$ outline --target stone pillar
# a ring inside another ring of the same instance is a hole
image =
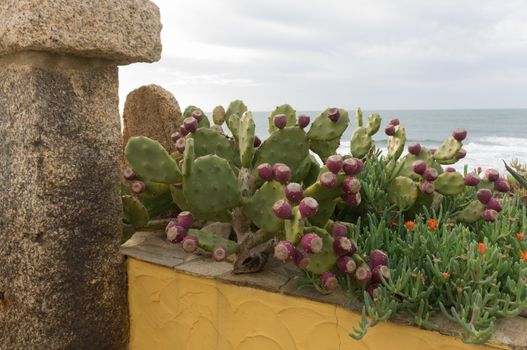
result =
[[[118,65],[141,61],[150,62],[158,60],[161,52],[159,10],[148,0],[4,0],[0,7],[0,349],[126,349],[129,330],[125,270],[118,252],[121,233],[121,213],[119,168],[121,149],[121,142],[118,107]]]

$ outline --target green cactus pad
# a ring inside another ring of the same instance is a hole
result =
[[[480,220],[485,209],[485,205],[477,200],[475,200],[470,202],[467,206],[454,217],[455,220],[465,223],[470,224]]]
[[[236,146],[234,142],[229,140],[223,135],[212,129],[206,128],[199,128],[192,136],[194,143],[194,147],[195,157],[199,157],[211,154],[215,154],[221,158],[225,159],[231,163],[233,163],[236,155]]]
[[[191,211],[192,208],[190,206],[186,200],[185,196],[183,192],[182,188],[178,188],[173,185],[170,185],[170,190],[173,202],[174,202],[181,211],[185,211],[186,210]]]
[[[183,192],[189,205],[203,213],[221,213],[240,205],[241,201],[241,194],[236,176],[227,161],[215,155],[208,155],[195,159],[190,176],[186,174],[183,178]]]
[[[304,178],[303,180],[303,184],[305,188],[310,186],[317,181],[319,176],[321,167],[319,163],[316,158],[312,155],[310,153],[309,157],[310,163],[309,169],[307,174]]]
[[[254,168],[263,163],[275,164],[276,163],[283,163],[289,166],[294,174],[297,168],[299,168],[305,161],[309,154],[309,144],[306,135],[302,129],[294,127],[289,127],[277,131],[271,134],[269,138],[263,142],[256,152],[253,161],[253,166]]]
[[[159,183],[154,182],[147,179],[141,179],[145,185],[145,191],[138,196],[142,199],[145,198],[153,198],[165,193],[169,192],[169,188],[167,184]]]
[[[182,178],[177,164],[159,142],[143,136],[136,136],[130,138],[125,149],[125,155],[128,162],[132,169],[141,177],[159,183],[170,184],[180,182]]]
[[[339,109],[340,113],[339,119],[335,122],[331,121],[328,117],[329,108],[316,117],[313,122],[307,134],[310,140],[326,141],[333,140],[337,138],[340,138],[348,126],[350,121],[347,111],[343,109]]]
[[[225,119],[225,115],[226,113],[224,107],[220,105],[218,105],[213,109],[212,116],[213,121],[215,125],[220,126],[224,123]]]
[[[291,182],[295,182],[302,183],[305,178],[309,172],[311,165],[311,161],[309,157],[306,157],[298,166],[298,167],[292,169]]]
[[[198,238],[198,246],[203,250],[208,252],[212,252],[215,247],[220,246],[224,247],[228,255],[233,254],[239,251],[239,246],[236,242],[218,236],[212,233],[196,229],[189,229],[187,234],[194,236]]]
[[[357,158],[364,158],[369,152],[373,145],[373,141],[371,137],[368,132],[368,129],[363,127],[357,127],[354,131],[351,138],[350,146],[352,155]]]
[[[193,112],[197,110],[201,112],[203,116],[202,120],[198,122],[198,128],[202,128],[203,127],[207,128],[210,127],[210,123],[207,117],[203,111],[199,108],[195,106],[191,105],[190,105],[184,110],[183,115],[183,119],[188,118],[186,117],[191,117]]]
[[[388,185],[387,190],[387,198],[390,203],[395,204],[401,209],[406,210],[413,206],[417,199],[418,195],[418,187],[415,182],[411,179],[407,177],[403,176],[398,176]]]
[[[283,221],[276,217],[272,209],[273,204],[277,201],[284,198],[284,186],[274,180],[269,182],[265,182],[254,194],[244,206],[243,210],[246,216],[250,218],[253,223],[260,228],[268,232],[273,233],[279,232],[283,230]]]
[[[226,121],[227,126],[231,132],[232,136],[237,140],[239,139],[240,117],[241,119],[240,115],[236,114],[232,114]]]
[[[190,176],[192,172],[193,164],[195,159],[194,140],[195,139],[189,138],[186,141],[185,150],[183,156],[183,167],[181,173],[182,171],[183,176]]]
[[[285,236],[286,240],[287,240],[294,244],[298,243],[303,232],[304,223],[300,213],[298,207],[293,207],[293,218],[290,220],[284,220],[284,224]]]
[[[146,197],[142,195],[144,194],[139,195],[139,198],[147,210],[150,217],[152,218],[157,216],[173,207],[174,203],[171,194],[169,190],[169,186],[167,186],[167,191],[158,195],[154,197]]]
[[[242,167],[250,167],[255,151],[254,143],[255,135],[255,125],[254,121],[252,117],[252,113],[247,111],[242,116],[240,120],[239,127],[239,139],[238,139],[240,155],[241,163]]]
[[[148,211],[140,201],[135,197],[127,195],[123,196],[122,195],[123,213],[123,221],[130,224],[134,227],[137,228],[145,226],[148,222],[150,218]]]
[[[296,122],[296,110],[293,109],[290,105],[286,104],[276,107],[274,111],[272,111],[268,117],[268,128],[269,134],[273,133],[274,131],[278,130],[274,124],[274,116],[280,114],[284,114],[287,116],[287,120],[286,127],[290,127],[295,126]]]
[[[310,255],[310,260],[306,270],[316,274],[323,274],[323,273],[331,270],[335,265],[337,261],[338,257],[333,249],[333,239],[329,233],[325,230],[317,227],[304,227],[304,233],[316,233],[321,237],[323,241],[323,245],[322,250],[318,253]]]
[[[337,175],[337,183],[335,187],[330,189],[322,187],[318,181],[317,181],[304,190],[304,197],[312,197],[320,203],[325,201],[329,201],[335,199],[339,197],[343,194],[341,187],[342,181],[346,178],[345,174],[341,173]],[[325,166],[320,169],[319,175],[329,170]]]
[[[460,173],[456,172],[444,172],[438,176],[438,177],[434,182],[434,186],[436,191],[441,194],[446,195],[454,195],[462,193],[465,187],[464,182],[464,177]]]
[[[388,139],[387,146],[388,156],[393,159],[396,160],[399,158],[403,151],[406,140],[406,133],[405,128],[399,127],[401,126],[396,126],[396,132],[394,136],[389,136]]]
[[[404,156],[400,161],[401,171],[400,169],[399,175],[409,177],[416,181],[421,181],[421,175],[417,174],[413,171],[413,166],[414,162],[418,160],[422,160],[426,162],[427,167],[435,167],[434,164],[435,163],[431,153],[426,147],[422,147],[420,153],[416,155],[409,153]]]
[[[382,120],[382,119],[379,114],[375,113],[373,113],[368,117],[368,121],[367,125],[368,135],[373,136],[379,130]]]
[[[456,155],[462,147],[462,143],[458,141],[452,137],[447,139],[439,146],[434,154],[434,157],[438,162],[443,161],[448,161],[456,158]]]
[[[324,161],[330,156],[335,154],[337,149],[340,145],[340,137],[332,140],[325,141],[321,141],[310,139],[310,149],[320,157]]]
[[[228,222],[232,220],[232,217],[229,211],[226,211],[218,213],[202,213],[196,208],[191,207],[187,201],[184,194],[183,190],[171,185],[170,190],[173,202],[176,204],[179,209],[191,211],[194,217],[199,219],[223,222]]]
[[[317,212],[314,216],[309,218],[309,224],[319,227],[325,227],[332,215],[335,209],[338,200],[331,200],[327,201],[319,202],[319,208]]]
[[[237,115],[239,119],[248,109],[244,102],[240,100],[233,100],[229,105],[225,113],[224,118],[226,122],[229,122],[229,120],[233,115]]]

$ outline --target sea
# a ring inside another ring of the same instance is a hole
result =
[[[515,158],[522,163],[527,163],[527,109],[447,109],[443,110],[363,110],[365,122],[369,113],[379,113],[382,118],[381,128],[374,138],[377,147],[385,153],[387,138],[383,131],[389,120],[396,118],[400,120],[401,124],[406,130],[407,144],[416,142],[428,148],[436,148],[442,141],[451,136],[452,131],[457,128],[465,128],[468,132],[467,138],[463,142],[463,147],[467,152],[466,157],[452,166],[461,171],[467,164],[469,171],[479,166],[483,169],[494,168],[504,172],[503,160],[509,162]],[[253,112],[253,116],[256,126],[256,133],[262,140],[268,137],[268,116],[271,112]],[[349,110],[351,122],[342,138],[338,153],[343,154],[349,154],[351,134],[357,125],[354,110]],[[305,114],[310,116],[312,121],[320,112],[315,111],[297,111],[297,114]]]

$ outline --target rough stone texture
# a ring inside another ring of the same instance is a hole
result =
[[[160,33],[161,29],[159,10],[155,4],[148,0],[22,0],[5,0],[0,2],[0,55],[21,51],[32,50],[71,54],[77,56],[107,59],[119,64],[127,64],[135,62],[153,62],[159,60],[161,53]]]
[[[2,188],[0,195],[0,291],[5,297],[0,306],[0,349],[125,349],[128,337],[128,323],[126,279],[122,256],[118,254],[121,230],[121,207],[118,170],[121,149],[119,129],[117,66],[104,62],[37,52],[0,57],[0,181]]]
[[[123,146],[125,146],[130,137],[140,135],[148,137],[158,141],[169,151],[174,151],[174,146],[171,140],[171,134],[177,130],[182,121],[182,114],[178,102],[170,92],[157,85],[147,85],[139,88],[129,93],[126,99],[123,116],[124,123],[123,138]]]

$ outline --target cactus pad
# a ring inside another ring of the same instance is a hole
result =
[[[381,123],[382,120],[379,114],[376,113],[372,113],[368,118],[368,122],[366,128],[368,130],[368,134],[369,136],[373,136],[379,130]]]
[[[446,140],[439,146],[434,154],[434,157],[438,162],[443,161],[448,161],[456,158],[456,155],[462,147],[462,143],[458,141],[452,137],[451,137]]]
[[[339,109],[340,115],[339,119],[335,123],[328,118],[329,108],[316,117],[313,122],[307,134],[310,140],[326,141],[333,140],[337,138],[340,138],[348,126],[350,121],[348,114],[348,112],[343,109]]]
[[[454,195],[462,193],[464,189],[464,177],[460,173],[456,172],[444,172],[438,176],[438,177],[434,182],[435,190],[441,194],[446,195]]]
[[[239,245],[235,242],[231,240],[223,238],[212,233],[196,229],[190,229],[187,234],[194,236],[198,238],[198,244],[201,249],[208,252],[212,252],[216,246],[220,246],[224,247],[228,255],[236,253],[239,249]]]
[[[410,153],[406,154],[400,161],[401,169],[398,175],[409,177],[418,182],[421,178],[421,176],[417,174],[413,171],[413,166],[414,162],[418,160],[422,160],[426,162],[427,167],[435,167],[435,163],[431,153],[426,147],[422,147],[419,154],[415,155]]]
[[[485,205],[478,200],[474,200],[469,203],[464,209],[457,214],[454,218],[458,221],[469,224],[477,221],[481,218],[483,213],[485,209]]]
[[[308,172],[305,177],[304,176],[303,183],[304,187],[307,187],[311,185],[316,182],[320,174],[320,165],[316,158],[312,155],[310,153],[309,157],[310,163]]]
[[[284,186],[274,180],[263,184],[254,194],[244,206],[243,210],[246,216],[250,218],[255,225],[264,230],[271,233],[279,232],[283,230],[283,221],[277,218],[272,209],[273,204],[284,197]]]
[[[246,105],[240,100],[233,100],[229,105],[226,111],[225,110],[224,118],[227,123],[231,117],[232,116],[237,114],[238,118],[240,117],[248,110]]]
[[[176,183],[181,181],[181,175],[177,163],[167,152],[160,143],[147,137],[140,136],[130,138],[125,149],[125,155],[128,162],[132,169],[140,176],[155,182],[169,184]]]
[[[294,244],[298,243],[303,232],[303,220],[300,213],[298,207],[293,207],[293,218],[290,220],[284,220],[284,224],[285,236],[286,240],[287,240]]]
[[[309,224],[320,227],[325,227],[332,215],[334,211],[336,206],[337,200],[331,200],[327,201],[319,202],[319,208],[317,212],[314,216],[309,218]]]
[[[311,255],[309,263],[306,269],[311,272],[317,274],[321,274],[332,269],[336,263],[338,257],[333,249],[333,239],[329,233],[325,230],[317,227],[306,227],[304,230],[305,233],[316,233],[321,237],[323,241],[323,245],[322,250],[318,253]]]
[[[150,218],[148,211],[143,205],[136,197],[126,195],[122,196],[123,210],[123,218],[125,222],[130,224],[136,228],[145,226],[148,222]]]
[[[405,129],[399,126],[396,126],[396,132],[394,136],[388,136],[387,148],[389,157],[395,160],[399,158],[403,151],[406,140],[406,133]]]
[[[295,126],[296,122],[296,112],[290,105],[286,104],[279,106],[273,111],[272,111],[268,117],[268,123],[269,127],[268,128],[269,134],[279,129],[274,125],[274,116],[280,114],[284,114],[287,116],[287,120],[286,127],[290,127]]]
[[[310,149],[320,157],[324,161],[330,156],[336,153],[337,150],[340,145],[340,137],[334,139],[326,141],[321,141],[310,139]]]
[[[251,112],[245,112],[242,116],[240,120],[239,127],[239,138],[238,138],[240,157],[241,161],[241,165],[245,167],[250,167],[255,151],[254,143],[255,135],[255,124]]]
[[[403,176],[398,176],[387,186],[388,201],[393,204],[396,204],[399,208],[404,209],[408,209],[413,206],[417,199],[418,195],[418,187],[415,182],[411,179],[407,177]]]
[[[364,158],[368,153],[373,145],[373,141],[371,137],[368,132],[368,129],[363,127],[359,127],[354,130],[352,136],[350,146],[352,155],[357,158]]]
[[[194,147],[195,157],[199,157],[211,154],[215,154],[221,158],[225,159],[233,164],[236,153],[236,147],[234,143],[218,132],[208,128],[201,128],[191,135],[194,141]]]
[[[224,108],[220,104],[213,109],[212,116],[213,121],[215,125],[220,126],[224,123],[225,119],[225,115],[226,113]]]
[[[190,138],[189,137],[186,141],[185,150],[183,156],[183,163],[182,172],[183,176],[187,176],[191,175],[192,171],[192,169],[195,157],[194,144],[194,139]]]
[[[207,117],[203,111],[199,108],[195,106],[191,105],[184,110],[182,118],[184,119],[188,117],[191,117],[193,112],[195,111],[199,111],[202,113],[203,117],[198,123],[198,128],[202,128],[203,127],[207,128],[210,127],[210,123]]]

